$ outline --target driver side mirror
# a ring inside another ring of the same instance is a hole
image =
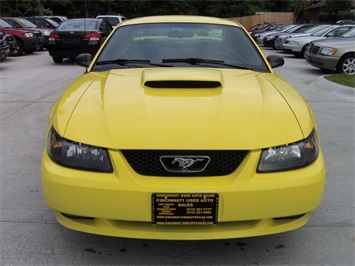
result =
[[[75,63],[80,66],[86,67],[87,68],[90,64],[93,58],[94,57],[90,54],[88,53],[84,53],[79,55],[75,58]]]

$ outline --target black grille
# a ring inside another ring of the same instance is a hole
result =
[[[236,170],[248,152],[248,151],[223,150],[219,151],[207,151],[201,150],[195,151],[187,150],[189,151],[179,150],[121,150],[124,156],[134,171],[141,175],[152,176],[176,176],[180,177],[203,176],[222,176],[230,174]],[[201,172],[195,173],[187,172],[189,173],[183,172],[175,173],[169,172],[165,169],[160,160],[161,156],[209,156],[210,161],[206,168]]]
[[[320,48],[321,47],[312,44],[309,49],[309,53],[316,54],[317,54]]]

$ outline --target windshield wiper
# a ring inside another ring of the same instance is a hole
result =
[[[251,70],[253,69],[244,65],[240,65],[228,64],[226,63],[222,60],[215,60],[199,58],[177,58],[175,59],[163,59],[162,62],[165,63],[188,63],[192,65],[211,64],[221,65],[224,66],[241,69]]]
[[[109,60],[96,62],[96,65],[100,65],[115,64],[125,66],[140,65],[138,66],[142,67],[142,65],[148,65],[159,66],[168,67],[172,65],[161,64],[155,63],[151,63],[150,60],[131,59],[116,59],[114,60]]]

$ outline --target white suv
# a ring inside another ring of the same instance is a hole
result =
[[[110,24],[112,27],[113,28],[117,25],[123,21],[127,19],[127,18],[122,15],[99,15],[95,18],[102,19]]]

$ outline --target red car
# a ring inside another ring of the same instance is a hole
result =
[[[14,29],[11,25],[4,21],[5,20],[0,19],[0,31],[4,32],[7,34],[11,35],[15,38],[16,42],[16,46],[15,48],[11,53],[11,55],[19,56],[25,54],[23,53],[30,54],[37,50],[38,42],[38,38],[33,31],[25,29]]]

